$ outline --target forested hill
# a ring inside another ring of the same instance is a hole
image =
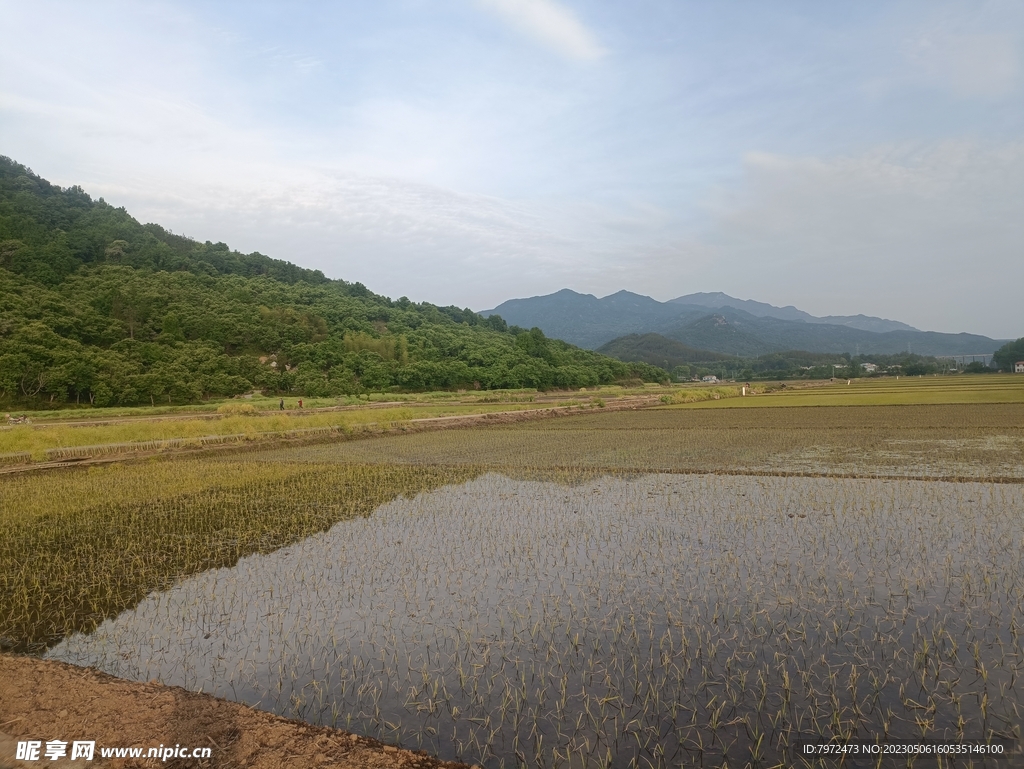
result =
[[[189,401],[253,390],[321,396],[401,389],[556,387],[575,388],[626,379],[661,380],[665,372],[643,364],[628,364],[508,325],[498,316],[485,318],[471,311],[378,296],[360,284],[327,279],[323,274],[259,254],[240,254],[222,243],[200,243],[151,224],[141,225],[124,210],[92,198],[79,187],[59,188],[6,157],[0,159],[0,401],[15,402],[122,404]]]

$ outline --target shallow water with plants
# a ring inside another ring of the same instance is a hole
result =
[[[574,481],[525,479],[490,473],[386,502],[367,517],[355,517],[281,549],[243,557],[231,566],[194,574],[86,633],[73,633],[46,653],[50,658],[99,667],[118,676],[178,685],[246,702],[284,715],[347,729],[488,767],[792,765],[791,743],[800,736],[980,739],[1003,734],[1019,739],[1024,663],[1024,485],[1008,483],[674,474],[581,476]]]
[[[217,567],[230,566],[246,555],[269,552],[327,529],[340,520],[368,515],[387,500],[477,477],[479,469],[339,464],[327,466],[282,462],[271,464],[244,455],[213,464],[195,459],[144,462],[53,473],[29,473],[0,480],[0,650],[42,652],[72,631],[88,631],[139,602],[153,591],[170,588],[177,580]]]

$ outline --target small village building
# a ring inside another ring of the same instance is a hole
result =
[[[867,373],[875,373],[878,369],[877,364],[871,363],[862,363],[861,368]]]
[[[1014,373],[1024,373],[1024,361],[1019,361],[1014,364]]]
[[[716,383],[719,381],[716,375],[707,375],[702,378],[702,382],[707,383]]]

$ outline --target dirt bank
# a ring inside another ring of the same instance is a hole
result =
[[[97,671],[35,658],[0,654],[0,769],[31,767],[94,767],[102,769],[161,766],[170,769],[195,769],[199,767],[271,769],[294,767],[317,769],[460,769],[466,765],[440,761],[422,753],[400,749],[342,731],[287,720],[234,703],[154,683],[138,683],[117,679]],[[76,740],[96,740],[96,753],[93,762],[64,760],[16,761],[16,743],[25,740],[56,740],[71,743]],[[99,754],[99,747],[154,747],[161,746],[211,747],[211,759],[102,759]]]

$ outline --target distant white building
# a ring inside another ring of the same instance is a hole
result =
[[[868,373],[875,373],[878,368],[877,364],[871,363],[862,363],[861,366],[864,371]]]
[[[1024,373],[1024,361],[1019,361],[1014,364],[1014,373]]]
[[[719,381],[716,375],[707,375],[702,378],[702,382],[707,383],[716,383]]]

